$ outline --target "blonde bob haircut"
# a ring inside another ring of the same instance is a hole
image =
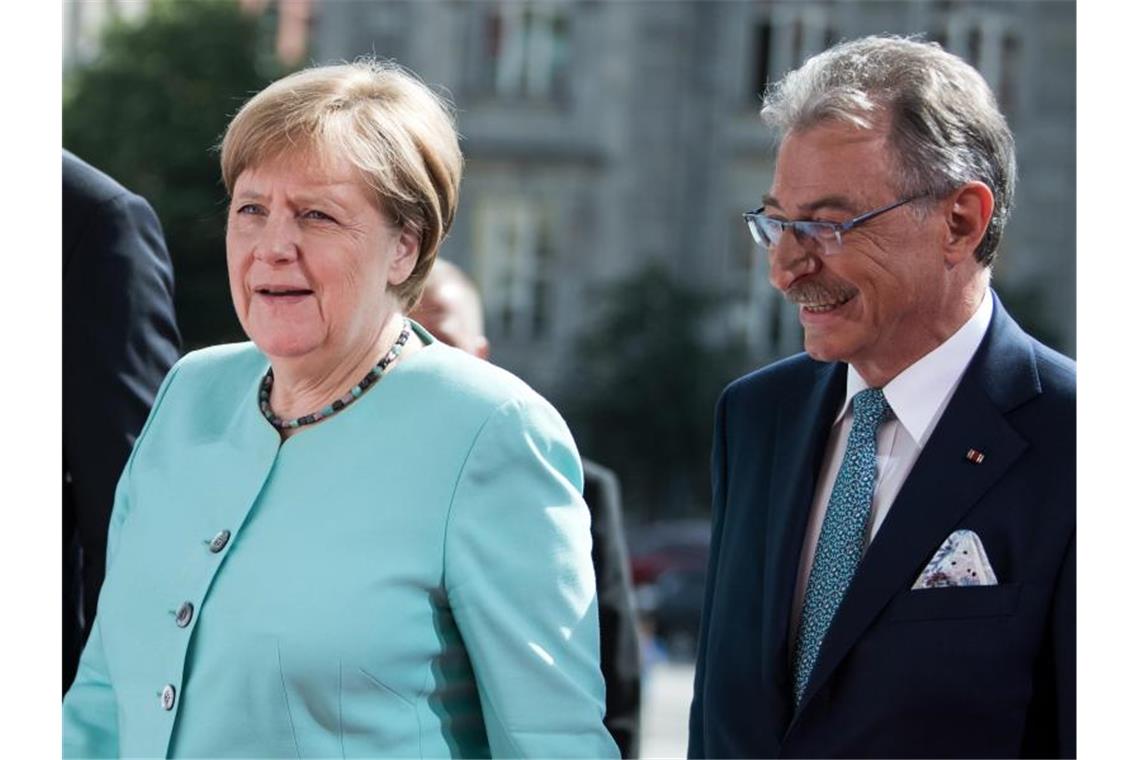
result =
[[[227,192],[232,196],[236,179],[246,170],[293,153],[302,158],[347,160],[375,193],[380,208],[391,216],[393,224],[419,232],[419,257],[408,279],[391,289],[406,310],[411,308],[420,296],[442,241],[450,229],[456,210],[463,163],[450,104],[423,84],[415,75],[394,63],[367,58],[352,63],[310,68],[277,80],[248,101],[230,122],[221,143],[221,169]]]

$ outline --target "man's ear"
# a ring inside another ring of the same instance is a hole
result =
[[[405,224],[396,243],[395,254],[389,270],[388,279],[389,286],[397,286],[404,282],[412,273],[418,260],[420,249],[420,233],[410,225]]]
[[[994,208],[994,198],[992,190],[985,184],[979,181],[971,181],[958,188],[946,200],[945,210],[946,232],[944,251],[947,267],[951,268],[961,262],[972,258],[975,250],[981,242],[987,230]]]

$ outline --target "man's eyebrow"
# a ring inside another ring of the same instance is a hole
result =
[[[799,211],[805,215],[809,215],[821,209],[833,209],[856,214],[861,212],[861,207],[848,197],[841,195],[828,195],[812,201],[799,207]],[[784,210],[776,197],[766,193],[762,198],[763,207],[771,207],[777,209]]]
[[[854,214],[859,213],[860,208],[853,200],[846,196],[840,195],[830,195],[815,200],[803,207],[807,212],[814,212],[824,208],[846,211]]]

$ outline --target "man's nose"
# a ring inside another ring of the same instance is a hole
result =
[[[820,263],[817,255],[803,245],[791,230],[786,230],[779,238],[775,245],[768,250],[769,266],[769,283],[780,291],[786,291],[796,279],[804,275],[813,273],[819,269]]]
[[[268,263],[286,263],[297,258],[299,246],[299,233],[298,226],[295,221],[290,215],[283,213],[270,214],[262,230],[262,234],[256,246],[255,255],[259,260]]]

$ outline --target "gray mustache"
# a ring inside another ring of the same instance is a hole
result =
[[[813,281],[797,283],[784,293],[784,297],[790,302],[796,304],[830,303],[848,300],[856,294],[856,290],[851,286],[839,283],[824,283]]]

